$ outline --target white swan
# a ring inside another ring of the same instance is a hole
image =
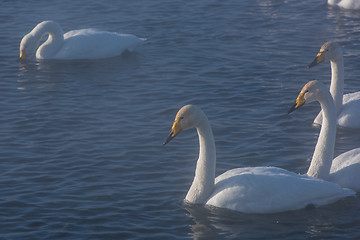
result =
[[[352,10],[360,9],[360,0],[328,0],[328,4],[334,6],[338,6],[345,9],[354,9]]]
[[[144,41],[144,39],[137,38],[136,36],[128,34],[122,34],[91,29],[83,29],[70,31],[64,34],[60,26],[55,21],[43,21],[36,26],[31,32],[24,36],[20,44],[20,60],[31,59],[35,57],[38,59],[97,59],[118,56],[126,50],[132,50]],[[49,35],[48,39],[39,47],[39,43],[43,36],[48,34]]]
[[[246,213],[272,213],[300,209],[310,205],[321,205],[330,203],[344,197],[354,195],[354,191],[347,189],[342,189],[339,185],[311,177],[290,172],[280,168],[270,167],[252,167],[232,169],[222,174],[215,179],[216,155],[215,144],[211,128],[208,120],[204,113],[198,108],[192,105],[186,105],[179,110],[177,114],[169,137],[165,140],[164,145],[182,131],[194,126],[197,130],[199,138],[200,152],[197,162],[194,180],[185,198],[185,201],[194,204],[204,204],[216,207],[229,209]]]
[[[344,80],[344,72],[343,53],[341,47],[337,43],[333,42],[326,42],[321,48],[315,59],[309,66],[310,68],[322,62],[326,61],[330,61],[331,65],[331,71],[332,73],[330,89],[331,94],[334,100],[338,118],[337,123],[340,127],[355,128],[360,128],[360,92],[351,93],[343,96]],[[321,124],[322,120],[322,116],[321,111],[315,119],[313,123]]]
[[[315,81],[311,81],[305,85],[297,98],[296,103],[290,110],[289,113],[307,103],[318,101],[321,106],[323,114],[323,120],[321,129],[315,149],[310,166],[307,173],[308,176],[319,178],[333,182],[343,187],[352,189],[360,193],[360,148],[353,149],[340,155],[333,160],[335,140],[336,136],[336,111],[333,99],[326,87],[321,82]]]

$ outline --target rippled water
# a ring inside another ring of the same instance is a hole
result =
[[[192,181],[198,149],[195,130],[184,132],[164,148],[161,144],[168,134],[177,110],[185,104],[191,103],[200,106],[211,120],[217,147],[217,175],[234,167],[252,166],[276,166],[304,174],[308,168],[319,130],[312,122],[320,107],[313,103],[287,117],[286,113],[303,85],[309,80],[318,79],[329,85],[330,73],[329,64],[323,64],[310,70],[306,68],[326,39],[338,41],[345,50],[345,92],[359,91],[360,19],[359,11],[349,11],[328,7],[323,0],[311,1],[212,1],[86,1],[59,1],[3,1],[0,5],[0,57],[1,145],[0,176],[0,238],[7,239],[222,239],[333,239],[360,238],[360,198],[348,198],[331,205],[315,209],[267,215],[244,214],[184,205],[182,201]],[[21,64],[17,61],[20,39],[38,23],[48,19],[56,20],[65,31],[91,27],[112,31],[134,34],[149,40],[136,52],[105,60],[83,61],[50,61]],[[335,155],[360,146],[360,131],[340,129],[337,135]]]

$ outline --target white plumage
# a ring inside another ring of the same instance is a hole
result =
[[[345,9],[350,9],[355,10],[360,9],[360,0],[328,0],[328,4],[334,6],[338,6]]]
[[[342,186],[348,188],[352,189],[357,192],[360,192],[360,147],[355,149],[351,150],[340,155],[333,159],[332,165],[330,171],[330,178],[329,180]]]
[[[304,86],[297,99],[296,104],[293,108],[294,109],[298,108],[306,103],[317,101],[321,104],[322,112],[323,116],[321,129],[309,169],[307,175],[327,180],[338,184],[343,187],[348,188],[360,192],[360,148],[357,148],[344,153],[333,159],[336,134],[336,122],[337,122],[335,105],[330,93],[322,83],[318,81],[312,81]]]
[[[336,184],[304,175],[300,175],[280,168],[270,167],[259,167],[239,168],[230,170],[220,175],[215,180],[216,156],[215,143],[210,125],[208,120],[204,113],[198,108],[192,105],[188,105],[181,108],[177,114],[169,137],[164,141],[165,145],[179,133],[184,130],[193,127],[197,129],[199,138],[200,152],[196,167],[194,180],[185,198],[185,201],[194,204],[203,204],[216,207],[229,209],[246,213],[271,213],[302,209],[309,205],[313,205],[317,206],[331,203],[344,197],[354,195],[353,191],[349,189],[344,189]]]
[[[337,43],[333,42],[325,42],[321,48],[315,59],[308,67],[312,67],[320,63],[329,61],[331,65],[331,73],[332,71],[331,79],[330,92],[334,100],[336,110],[338,118],[337,123],[338,126],[349,128],[360,128],[360,92],[356,92],[348,94],[343,95],[344,83],[344,69],[343,52],[341,48]],[[318,124],[322,124],[322,114],[321,111],[315,119],[314,123]]]
[[[35,58],[40,59],[96,59],[113,57],[121,54],[126,50],[132,50],[144,41],[144,39],[138,38],[134,35],[109,32],[93,29],[83,29],[70,31],[64,34],[60,26],[55,21],[43,21],[36,26],[31,32],[24,36],[20,44],[20,58],[22,60]],[[46,34],[50,35],[44,43],[39,46],[40,41]]]

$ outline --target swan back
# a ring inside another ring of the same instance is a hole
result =
[[[142,39],[130,34],[123,34],[112,32],[103,31],[95,29],[82,29],[70,31],[64,34],[64,44],[59,52],[56,54],[55,58],[60,59],[97,59],[111,57],[120,55],[126,50],[133,51],[137,47],[144,42],[145,39]]]

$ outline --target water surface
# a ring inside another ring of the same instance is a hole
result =
[[[257,239],[333,239],[360,238],[360,198],[348,198],[325,207],[268,215],[243,214],[229,211],[184,205],[182,201],[192,181],[198,152],[198,145],[195,130],[190,130],[181,134],[164,148],[161,144],[168,134],[177,110],[185,104],[195,104],[201,107],[210,119],[217,145],[217,175],[232,168],[250,166],[275,166],[299,173],[306,173],[320,128],[311,124],[320,108],[318,104],[311,104],[288,116],[286,114],[301,88],[307,81],[316,79],[330,85],[330,68],[327,62],[309,70],[305,67],[312,61],[320,47],[327,40],[337,41],[343,47],[345,56],[345,93],[359,90],[360,16],[358,11],[349,11],[328,7],[324,1],[194,1],[188,2],[162,1],[80,1],[3,1],[0,5],[1,50],[0,75],[1,146],[0,175],[0,236],[5,239]],[[38,23],[49,19],[57,21],[65,31],[89,27],[118,32],[134,34],[149,40],[135,52],[104,60],[80,61],[44,61],[21,64],[17,62],[20,39]],[[335,155],[360,146],[359,130],[338,129]]]

